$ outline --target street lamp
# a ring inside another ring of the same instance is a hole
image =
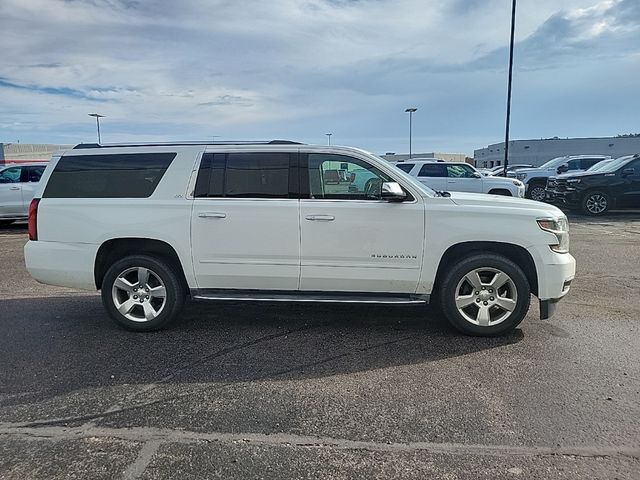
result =
[[[331,139],[332,133],[328,133],[324,134],[327,136],[328,145],[331,145]]]
[[[410,119],[409,140],[409,159],[413,158],[412,157],[412,117],[413,113],[417,111],[417,108],[407,108],[404,113],[409,113],[410,115]]]
[[[103,115],[96,113],[91,113],[87,115],[96,118],[97,130],[98,144],[102,143],[101,142],[100,130],[100,126],[99,119],[105,117],[105,115]]]
[[[512,77],[513,65],[514,38],[515,26],[516,4],[516,0],[512,0],[511,24],[510,39],[509,61],[508,76],[507,108],[506,115],[505,139],[503,172],[505,177],[507,176],[509,141],[510,120],[511,106]]]

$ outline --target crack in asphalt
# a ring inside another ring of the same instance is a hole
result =
[[[355,440],[331,437],[282,433],[273,434],[213,432],[203,433],[181,430],[146,427],[119,428],[101,427],[44,427],[32,428],[10,423],[2,423],[0,427],[0,437],[8,437],[56,441],[89,438],[114,438],[145,443],[137,458],[128,469],[132,478],[146,466],[163,443],[179,443],[184,444],[204,442],[234,443],[238,444],[300,448],[323,448],[337,450],[362,450],[376,452],[404,453],[419,452],[434,454],[461,455],[540,457],[549,456],[565,456],[590,458],[625,457],[640,460],[640,446],[597,446],[589,445],[567,446],[529,446],[420,442],[382,442]]]

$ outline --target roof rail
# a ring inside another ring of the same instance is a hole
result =
[[[78,144],[72,148],[74,149],[112,148],[121,147],[132,147],[155,146],[178,146],[201,145],[302,145],[302,143],[288,140],[271,140],[269,141],[196,141],[174,142],[160,142],[138,143],[115,143],[111,144],[85,143]]]

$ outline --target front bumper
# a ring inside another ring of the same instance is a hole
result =
[[[576,268],[576,262],[574,257],[570,254],[561,254],[554,252],[547,246],[529,248],[529,252],[535,261],[537,271],[538,283],[538,296],[540,303],[540,319],[549,319],[554,313],[558,302],[568,294],[572,282],[575,276]]]

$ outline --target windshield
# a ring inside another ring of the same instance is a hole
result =
[[[600,171],[607,165],[614,161],[615,160],[611,159],[609,160],[604,160],[593,165],[593,166],[586,170],[586,171],[591,172]]]
[[[552,159],[543,164],[539,167],[537,168],[545,169],[554,167],[566,162],[567,158],[568,157],[556,157]]]
[[[620,157],[608,163],[598,171],[603,172],[614,172],[619,168],[627,163],[635,157],[633,155],[626,156]]]

